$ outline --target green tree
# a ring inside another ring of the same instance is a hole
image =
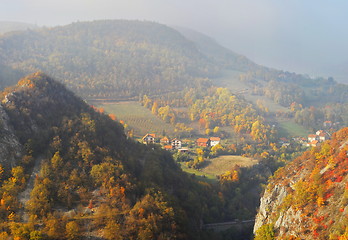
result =
[[[30,240],[43,240],[44,238],[44,237],[41,231],[33,230],[35,231],[30,232]]]
[[[58,151],[54,154],[54,155],[51,160],[51,163],[53,170],[58,171],[62,168],[63,164],[63,160],[60,155]]]
[[[50,190],[52,183],[48,178],[43,178],[45,179],[36,179],[34,187],[30,195],[30,200],[28,201],[27,208],[28,209],[30,214],[35,216],[42,217],[47,216],[47,215],[51,210],[52,205],[53,203],[51,197],[50,199],[51,194]]]
[[[157,115],[158,109],[158,105],[157,101],[155,101],[152,107],[152,113],[156,115]]]
[[[71,221],[67,223],[65,228],[66,232],[66,238],[69,240],[74,240],[79,239],[80,231],[80,227],[75,221]]]
[[[106,239],[111,240],[120,240],[124,239],[121,233],[125,231],[122,229],[120,224],[118,224],[115,220],[109,219],[103,231],[103,234]]]
[[[273,224],[264,224],[256,231],[254,240],[274,240],[275,238],[274,229]]]

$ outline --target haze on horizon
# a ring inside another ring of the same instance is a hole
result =
[[[326,77],[333,76],[336,80],[348,82],[348,50],[346,46],[348,39],[348,16],[346,12],[348,8],[348,2],[340,0],[325,1],[321,0],[294,0],[290,1],[268,0],[221,0],[217,1],[207,0],[192,0],[188,1],[178,0],[128,0],[51,0],[3,0],[0,10],[0,21],[12,21],[32,23],[42,26],[48,26],[63,25],[78,21],[88,21],[102,19],[132,19],[153,21],[165,24],[189,28],[207,34],[226,47],[237,53],[242,54],[259,64],[288,71]]]

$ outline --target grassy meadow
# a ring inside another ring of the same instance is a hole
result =
[[[209,160],[207,166],[206,165],[202,171],[203,171],[208,174],[220,175],[225,172],[230,170],[235,166],[237,165],[241,167],[248,167],[254,165],[258,163],[258,160],[246,157],[239,156],[233,155],[224,155]]]
[[[256,104],[259,99],[263,105],[268,108],[269,112],[273,113],[280,112],[289,112],[290,109],[282,106],[274,102],[270,99],[264,96],[258,96],[250,94],[250,87],[239,80],[239,75],[243,72],[233,71],[225,71],[223,76],[214,80],[217,85],[230,89],[232,93],[241,94],[245,97],[245,99],[255,104]],[[277,118],[275,119],[279,124],[279,130],[280,136],[284,137],[295,136],[306,136],[310,133],[309,130],[291,120],[286,120]]]
[[[307,135],[311,133],[309,130],[302,126],[290,120],[282,120],[284,121],[279,121],[279,135],[282,137],[294,137],[298,136],[303,137],[309,136]]]
[[[160,119],[151,113],[151,111],[144,107],[140,105],[140,103],[133,101],[129,101],[127,102],[120,102],[104,103],[100,103],[96,105],[99,108],[104,108],[106,112],[110,114],[110,113],[115,114],[118,120],[122,120],[132,129],[134,129],[134,133],[136,137],[140,137],[148,133],[154,133],[157,135],[162,135],[163,131],[170,135],[174,135],[174,127]]]
[[[250,94],[250,86],[244,83],[239,80],[239,75],[243,73],[244,72],[234,71],[225,71],[222,77],[213,80],[215,84],[219,86],[228,88],[232,93],[236,94],[240,94],[244,96],[246,100],[256,104],[256,100],[261,100],[262,104],[269,109],[270,112],[275,112],[280,111],[285,112],[289,111],[289,109],[282,106],[273,102],[272,100],[264,96],[257,96]]]
[[[232,155],[225,155],[205,161],[208,163],[204,167],[198,170],[192,168],[188,168],[185,163],[180,163],[182,169],[186,172],[190,174],[195,174],[197,178],[204,181],[211,182],[216,182],[217,180],[216,176],[220,175],[230,170],[235,166],[237,165],[241,167],[247,167],[252,166],[258,163],[258,160],[250,158],[240,156]]]

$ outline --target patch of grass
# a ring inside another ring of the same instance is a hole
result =
[[[278,104],[274,102],[270,99],[264,96],[256,96],[251,94],[251,90],[250,86],[245,83],[240,81],[238,76],[244,72],[234,71],[224,71],[222,77],[214,79],[213,80],[213,81],[217,86],[224,87],[228,88],[233,94],[238,94],[244,96],[246,100],[247,100],[255,104],[256,104],[257,100],[261,100],[264,106],[268,108],[270,112],[276,112],[278,111],[287,112],[290,110],[289,109]]]
[[[233,155],[224,155],[209,160],[207,166],[202,169],[202,172],[216,176],[216,175],[220,175],[230,170],[235,166],[237,165],[241,167],[247,167],[252,166],[258,163],[258,160],[251,158]]]
[[[100,107],[104,108],[107,113],[111,113],[115,114],[118,120],[123,120],[130,128],[134,129],[134,134],[139,137],[144,135],[147,133],[154,133],[161,136],[164,130],[166,134],[173,135],[174,133],[174,127],[160,119],[152,114],[150,110],[142,106],[137,102],[130,101],[128,102],[124,102],[102,103],[96,105],[99,109]]]
[[[194,174],[195,176],[198,180],[210,183],[214,183],[218,181],[217,180],[216,175],[206,173],[201,170],[193,169],[195,168],[190,168],[186,166],[186,163],[182,162],[180,164],[182,170],[187,173],[190,174]]]
[[[190,174],[195,174],[198,179],[203,181],[212,183],[218,181],[216,176],[220,175],[230,170],[237,165],[241,167],[246,167],[254,165],[258,163],[258,160],[250,158],[240,156],[232,155],[224,155],[208,160],[206,165],[202,169],[196,170],[198,169],[188,168],[185,163],[180,163],[182,170]]]
[[[232,93],[237,93],[246,89],[250,88],[249,86],[239,80],[240,73],[241,74],[245,73],[244,72],[229,70],[227,71],[223,71],[222,76],[218,78],[212,79],[212,80],[217,86],[229,88]]]
[[[280,105],[276,103],[272,100],[264,96],[260,96],[248,94],[246,94],[244,95],[247,100],[255,104],[259,99],[263,105],[268,108],[269,112],[289,112],[290,110],[290,109]]]
[[[310,131],[304,127],[290,120],[286,120],[288,121],[279,121],[279,135],[282,137],[295,137],[299,136],[300,137],[304,137],[308,136],[309,133],[310,135]]]

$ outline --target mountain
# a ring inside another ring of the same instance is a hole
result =
[[[239,71],[244,72],[261,67],[250,60],[246,57],[236,53],[222,46],[218,43],[212,38],[203,34],[190,29],[185,28],[181,27],[172,27],[182,34],[186,38],[194,43],[200,52],[201,52],[210,59],[212,59],[217,65],[221,66],[225,69],[235,70]]]
[[[279,169],[270,181],[261,200],[261,204],[256,219],[254,230],[256,233],[256,239],[345,239],[348,235],[348,174],[348,128],[344,128],[332,135],[332,139],[325,142],[318,147],[313,148],[283,168]]]
[[[38,27],[37,25],[25,23],[20,22],[16,22],[0,21],[0,34],[3,34],[9,32],[17,31],[21,31],[31,29],[37,29]]]
[[[200,239],[202,235],[200,227],[202,221],[217,221],[222,213],[220,208],[221,202],[217,192],[209,185],[197,182],[181,171],[180,167],[176,164],[169,153],[156,146],[147,146],[126,138],[120,123],[114,121],[108,116],[96,111],[62,85],[45,74],[39,72],[22,78],[15,86],[6,89],[1,95],[0,150],[9,149],[1,152],[0,179],[0,212],[1,224],[0,237],[5,240],[8,236],[20,239],[43,239],[73,239],[77,237],[99,239]]]
[[[140,94],[156,94],[179,90],[186,86],[195,86],[200,79],[215,76],[218,72],[218,67],[198,50],[195,44],[185,38],[178,32],[164,25],[150,22],[117,20],[111,21],[78,22],[66,26],[7,34],[0,38],[0,49],[1,55],[0,64],[12,69],[26,73],[40,70],[48,73],[66,84],[75,92],[84,97],[101,97],[105,98],[114,97],[136,97]]]
[[[306,106],[319,106],[328,102],[347,102],[347,85],[338,84],[332,79],[312,79],[306,76],[268,68],[254,63],[245,57],[237,54],[221,46],[209,37],[191,30],[180,28],[175,29],[158,23],[143,21],[115,20],[104,20],[89,22],[79,22],[64,26],[8,33],[0,37],[0,69],[6,69],[0,73],[0,89],[16,83],[17,78],[36,71],[44,71],[63,83],[80,96],[87,98],[110,98],[114,99],[137,98],[141,95],[157,95],[181,90],[186,87],[207,86],[220,83],[215,78],[225,77],[226,70],[235,72],[233,79],[226,78],[228,85],[246,85],[250,94],[264,96],[283,106],[288,107],[294,102]]]

